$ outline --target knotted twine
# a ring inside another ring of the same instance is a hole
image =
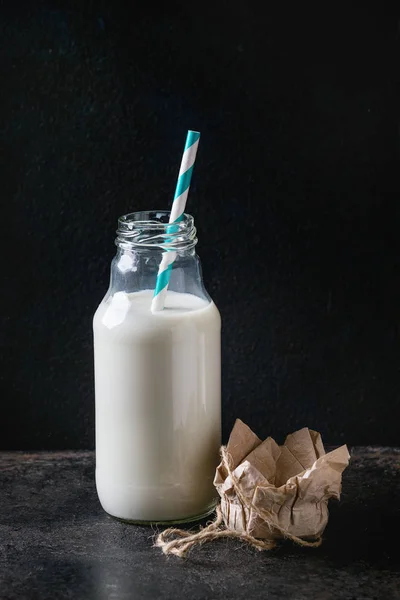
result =
[[[162,550],[165,555],[173,554],[181,558],[185,557],[191,549],[206,542],[222,538],[239,539],[259,551],[270,550],[277,546],[277,542],[273,539],[261,540],[245,532],[238,531],[227,528],[223,521],[221,505],[217,505],[216,510],[216,519],[206,527],[196,533],[176,528],[169,528],[158,535],[154,545]],[[242,507],[254,511],[257,516],[264,521],[272,533],[279,532],[283,538],[289,539],[297,545],[305,547],[319,547],[323,541],[321,536],[314,541],[307,541],[290,533],[285,529],[280,527],[273,519],[272,513],[254,505],[252,501],[243,492],[239,482],[233,473],[232,467],[233,461],[225,446],[220,449],[222,464],[230,477],[237,497]]]

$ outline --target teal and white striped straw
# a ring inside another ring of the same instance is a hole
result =
[[[170,215],[169,224],[179,223],[183,218],[193,170],[200,136],[199,132],[189,130],[187,135],[186,142],[182,159],[175,193]],[[176,251],[163,252],[162,260],[159,267],[154,294],[151,307],[152,313],[163,310],[173,263],[176,258]],[[177,228],[168,227],[168,232],[174,233]]]

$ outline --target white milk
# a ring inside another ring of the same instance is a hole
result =
[[[216,492],[212,483],[217,463],[220,439],[220,315],[215,305],[195,296],[168,291],[164,310],[153,314],[150,310],[153,291],[146,290],[131,294],[119,292],[101,303],[94,317],[95,382],[96,394],[96,481],[99,498],[105,511],[119,518],[137,521],[155,521],[182,520],[208,513],[214,505]]]

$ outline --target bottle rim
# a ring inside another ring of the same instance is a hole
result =
[[[152,210],[150,211],[138,211],[122,215],[118,220],[117,237],[115,241],[116,245],[120,247],[153,248],[161,248],[166,251],[173,250],[186,250],[194,247],[197,243],[197,231],[194,225],[194,219],[191,215],[184,213],[178,222],[173,223],[169,223],[170,210]]]

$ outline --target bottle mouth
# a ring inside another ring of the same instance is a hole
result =
[[[197,241],[197,231],[194,225],[194,220],[191,215],[184,213],[180,221],[173,224],[169,223],[170,211],[162,210],[156,210],[152,211],[140,211],[127,214],[120,217],[118,221],[117,237],[115,241],[116,245],[122,247],[161,248],[165,250],[186,250],[196,245]]]

